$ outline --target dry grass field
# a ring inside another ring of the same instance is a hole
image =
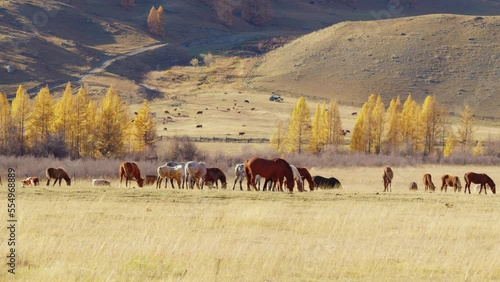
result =
[[[395,174],[392,193],[382,193],[381,168],[311,169],[313,174],[334,175],[343,183],[343,189],[300,193],[246,192],[227,190],[157,190],[152,187],[140,189],[118,188],[116,182],[109,188],[90,187],[90,180],[77,182],[74,186],[23,188],[18,187],[18,268],[15,276],[0,272],[1,281],[86,281],[333,281],[491,281],[500,280],[500,251],[497,241],[500,231],[496,218],[500,211],[497,196],[456,193],[427,193],[422,190],[408,192],[408,181],[416,181],[420,187],[422,173],[433,172],[435,185],[441,173],[463,175],[470,167],[428,167],[394,168]],[[495,179],[500,179],[497,167],[479,167],[473,169],[488,173]],[[7,198],[3,190],[0,197]]]

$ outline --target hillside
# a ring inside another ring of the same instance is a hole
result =
[[[362,103],[370,93],[381,94],[386,101],[398,95],[405,97],[410,92],[420,103],[428,94],[435,95],[440,102],[449,105],[450,110],[459,110],[465,103],[484,113],[489,113],[498,117],[497,108],[500,104],[500,66],[500,17],[485,17],[446,15],[431,15],[425,16],[366,22],[344,22],[304,36],[264,56],[254,70],[251,84],[257,88],[330,98],[349,103]]]

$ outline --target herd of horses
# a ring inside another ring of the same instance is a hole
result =
[[[465,186],[464,193],[471,192],[470,188],[471,184],[477,184],[475,188],[479,190],[480,195],[484,189],[485,194],[487,194],[487,187],[489,187],[494,195],[496,192],[496,186],[494,182],[487,174],[481,173],[468,172],[464,174]],[[446,192],[448,187],[453,187],[454,192],[461,192],[462,187],[460,179],[458,176],[453,176],[446,174],[441,176],[441,185],[440,190]],[[391,192],[391,185],[394,174],[390,167],[386,167],[383,172],[384,192]],[[436,190],[436,187],[432,181],[432,177],[430,173],[425,173],[422,181],[424,186],[424,190],[432,192]],[[416,182],[410,182],[409,186],[409,190],[417,190],[418,188]]]
[[[319,188],[333,189],[342,187],[340,181],[334,177],[312,176],[307,168],[292,165],[282,158],[267,159],[255,157],[246,160],[242,163],[236,165],[234,169],[235,180],[233,186],[234,191],[238,180],[240,190],[243,190],[242,182],[246,179],[246,186],[248,191],[255,190],[259,192],[261,179],[265,179],[261,191],[286,191],[293,192],[295,185],[300,192],[306,191],[304,183],[308,181],[309,191]],[[137,164],[133,162],[124,162],[120,164],[119,172],[120,180],[120,188],[124,177],[126,187],[132,186],[132,181],[136,181],[139,187],[155,184],[157,189],[161,188],[163,180],[165,180],[165,188],[167,188],[169,179],[173,189],[175,179],[178,189],[192,189],[196,186],[199,190],[206,186],[210,188],[214,186],[218,188],[219,181],[222,189],[227,189],[227,177],[220,168],[207,168],[204,162],[190,161],[188,162],[169,162],[157,168],[157,175],[143,178]],[[479,190],[479,195],[484,191],[487,195],[487,188],[496,194],[496,186],[494,182],[488,175],[481,173],[468,172],[464,174],[465,186],[465,193],[471,193],[470,187],[472,183],[477,184],[475,188]],[[66,171],[62,168],[51,168],[46,169],[47,187],[54,178],[53,186],[64,179],[67,185],[71,186],[71,179]],[[441,177],[441,191],[447,192],[448,187],[453,187],[454,192],[461,192],[462,186],[459,177],[446,174]],[[384,187],[384,192],[391,192],[394,173],[390,167],[385,167],[382,175]],[[436,188],[429,173],[425,173],[422,180],[425,191],[434,192]],[[40,185],[39,177],[31,177],[27,175],[27,178],[21,181],[23,186],[36,186]],[[103,179],[93,179],[92,186],[110,186],[110,181]],[[417,190],[418,186],[416,182],[410,182],[408,190]]]

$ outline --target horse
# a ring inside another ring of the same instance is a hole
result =
[[[238,180],[239,180],[240,188],[240,190],[243,190],[242,185],[243,180],[245,179],[244,164],[242,163],[235,165],[235,178],[236,176],[233,186],[233,191],[235,188],[235,186]],[[259,188],[260,190],[260,179],[261,179],[260,175],[257,175],[255,180],[257,185]]]
[[[165,181],[165,188],[167,188],[168,183],[168,179],[172,180],[171,181],[172,188],[175,189],[174,185],[173,184],[173,180],[176,180],[178,185],[178,189],[181,189],[181,184],[184,177],[183,165],[169,166],[168,163],[166,165],[160,166],[157,169],[157,174],[156,187],[157,189],[161,188],[161,184],[164,178],[166,178]]]
[[[300,173],[297,168],[293,165],[290,165],[291,169],[292,168],[294,180],[296,181],[298,190],[301,192],[304,192],[304,185],[301,174]],[[287,180],[288,182],[288,179]]]
[[[119,187],[121,187],[122,180],[125,175],[125,187],[128,187],[128,181],[132,182],[132,180],[136,180],[139,187],[143,187],[144,179],[145,178],[141,178],[140,174],[140,170],[135,162],[122,162],[120,166],[119,172],[120,176],[120,183]]]
[[[472,172],[469,172],[464,175],[465,183],[466,181],[464,193],[466,193],[468,188],[470,195],[470,187],[471,183],[478,184],[482,185],[481,186],[479,192],[480,195],[484,187],[485,194],[487,194],[486,184],[489,186],[493,194],[496,194],[496,186],[493,180],[486,174],[480,174]]]
[[[110,181],[102,179],[93,179],[92,181],[92,185],[95,186],[110,186]]]
[[[415,191],[418,190],[418,187],[416,182],[410,182],[409,186],[409,190],[411,191]]]
[[[314,182],[311,175],[307,169],[303,167],[297,167],[297,169],[299,172],[302,178],[302,181],[307,180],[307,183],[308,181],[310,191],[313,191],[314,189]],[[305,187],[305,184],[304,185]]]
[[[393,177],[393,172],[391,168],[390,167],[386,167],[384,170],[383,177],[384,188],[384,192],[390,192],[392,191],[391,186],[393,185],[391,185]]]
[[[171,162],[167,162],[165,165],[174,167],[180,165],[182,168],[182,184],[181,188],[184,189],[185,185],[186,177],[187,177],[185,173],[185,164],[184,162],[180,162],[170,161]],[[175,179],[170,179],[170,181],[173,188],[173,180]]]
[[[194,182],[199,190],[200,188],[200,181],[201,183],[201,189],[203,189],[203,185],[204,185],[203,181],[202,181],[207,172],[205,164],[202,162],[191,161],[186,163],[185,168],[186,181],[188,185],[188,188],[193,189],[194,187]]]
[[[429,190],[430,191],[435,191],[435,187],[436,188],[432,181],[432,177],[429,173],[425,173],[423,177],[423,182],[425,189],[425,191]]]
[[[144,185],[151,185],[156,184],[154,183],[158,180],[157,179],[156,175],[146,175],[144,181]]]
[[[317,187],[321,187],[334,189],[337,188],[341,188],[341,184],[339,180],[333,177],[327,178],[326,178],[322,176],[314,176],[313,179],[316,188]]]
[[[224,173],[218,168],[206,168],[207,172],[205,176],[204,177],[204,181],[206,185],[209,182],[211,182],[213,187],[214,182],[216,187],[218,190],[218,180],[220,180],[221,184],[221,189],[226,189],[227,187],[226,177]]]
[[[26,179],[22,180],[21,181],[23,187],[26,186],[38,186],[40,185],[39,178],[37,177],[27,177]]]
[[[442,181],[441,190],[447,192],[447,186],[454,187],[454,192],[460,192],[462,187],[460,181],[459,177],[457,176],[443,175],[441,178]]]
[[[53,186],[55,185],[58,180],[59,182],[59,186],[61,186],[61,182],[63,178],[66,182],[67,186],[71,186],[71,179],[63,168],[53,168],[51,167],[46,170],[47,183],[47,187],[50,183],[50,179],[55,179]]]
[[[283,183],[284,177],[288,180],[286,185],[289,191],[293,193],[294,182],[293,180],[294,178],[292,169],[286,160],[280,158],[276,158],[271,160],[256,157],[248,159],[244,162],[245,177],[247,178],[247,190],[250,191],[250,184],[256,190],[260,190],[255,185],[255,181],[257,174],[267,179],[273,179],[274,182],[279,181],[281,187]]]

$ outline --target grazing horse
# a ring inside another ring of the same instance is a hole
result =
[[[235,165],[235,178],[236,176],[233,186],[233,191],[235,188],[235,186],[238,180],[239,180],[240,188],[240,190],[243,190],[242,185],[242,183],[245,178],[244,164],[242,163]],[[261,179],[260,175],[257,175],[256,178],[257,187],[260,189],[260,179]]]
[[[298,190],[301,192],[304,192],[304,185],[301,174],[300,173],[297,168],[293,165],[290,165],[291,169],[292,168],[294,180],[296,181]]]
[[[320,188],[321,187],[334,189],[337,188],[341,188],[341,184],[340,181],[333,177],[327,178],[320,176],[314,176],[313,179],[315,186],[316,187]]]
[[[392,191],[391,186],[393,185],[391,185],[393,177],[393,172],[391,168],[390,167],[386,167],[384,170],[383,177],[384,188],[384,192],[390,192]]]
[[[418,190],[418,187],[416,182],[410,182],[409,186],[409,190],[411,191],[415,191]]]
[[[441,190],[447,192],[447,186],[454,187],[454,192],[457,192],[457,189],[460,193],[462,187],[461,184],[459,177],[457,176],[443,175],[441,178],[442,181]]]
[[[214,182],[216,187],[218,190],[218,180],[220,180],[221,184],[221,189],[226,189],[227,187],[226,177],[224,173],[218,168],[206,168],[207,172],[205,176],[204,177],[204,181],[206,185],[209,182],[211,182],[213,187]]]
[[[161,188],[161,184],[164,178],[165,178],[165,188],[167,188],[169,178],[171,181],[172,188],[175,189],[174,185],[173,184],[173,180],[177,180],[176,181],[178,185],[178,189],[181,189],[181,184],[184,177],[183,165],[169,166],[168,163],[166,165],[160,166],[157,169],[157,178],[156,187],[157,189]]]
[[[435,191],[435,187],[436,188],[432,181],[432,177],[429,173],[425,173],[423,177],[423,182],[426,192],[429,188],[429,191]]]
[[[167,162],[165,165],[174,167],[179,165],[182,166],[182,184],[181,188],[184,189],[185,185],[186,178],[185,169],[185,164],[184,162],[180,162],[170,161],[171,162]],[[170,179],[170,181],[173,188],[173,180],[175,179]]]
[[[151,185],[156,184],[154,183],[158,180],[157,179],[156,175],[146,175],[144,181],[144,185]]]
[[[201,183],[201,189],[203,189],[203,181],[202,181],[207,172],[206,165],[202,162],[191,161],[186,163],[185,167],[186,183],[187,181],[188,188],[192,189],[194,188],[194,184],[196,184],[197,188],[200,189],[200,181]]]
[[[26,186],[38,186],[40,185],[39,178],[37,177],[27,177],[26,179],[22,180],[21,181],[23,187]]]
[[[124,162],[122,163],[121,163],[119,172],[120,176],[120,183],[119,187],[121,187],[121,185],[123,177],[125,177],[125,187],[128,187],[128,183],[130,180],[130,184],[134,179],[136,180],[139,187],[143,187],[144,179],[145,178],[141,178],[140,171],[136,163],[132,162]]]
[[[466,181],[464,193],[466,193],[468,188],[470,195],[470,187],[471,183],[478,184],[482,185],[480,187],[479,193],[480,195],[484,187],[485,194],[487,194],[486,184],[490,187],[493,194],[496,194],[496,186],[492,179],[486,174],[480,174],[472,172],[469,172],[464,175],[465,183]]]
[[[255,185],[256,176],[259,175],[267,179],[271,179],[275,182],[278,180],[281,188],[285,177],[288,180],[286,185],[289,191],[293,193],[294,182],[293,180],[294,178],[292,169],[286,160],[277,158],[270,160],[256,157],[246,160],[244,164],[245,176],[247,179],[247,190],[250,191],[250,184],[255,190],[259,190]]]
[[[50,179],[55,179],[53,186],[55,185],[58,180],[59,182],[59,186],[61,186],[61,181],[63,178],[66,182],[68,187],[69,186],[71,185],[71,179],[63,168],[53,168],[51,167],[46,170],[47,184],[46,183],[47,187],[50,183]]]
[[[302,178],[302,181],[307,180],[307,183],[308,181],[310,191],[313,191],[315,186],[315,184],[313,180],[311,175],[307,169],[303,167],[297,167],[297,169],[299,172]],[[305,184],[303,185],[305,186]],[[303,188],[305,189],[305,187]]]

